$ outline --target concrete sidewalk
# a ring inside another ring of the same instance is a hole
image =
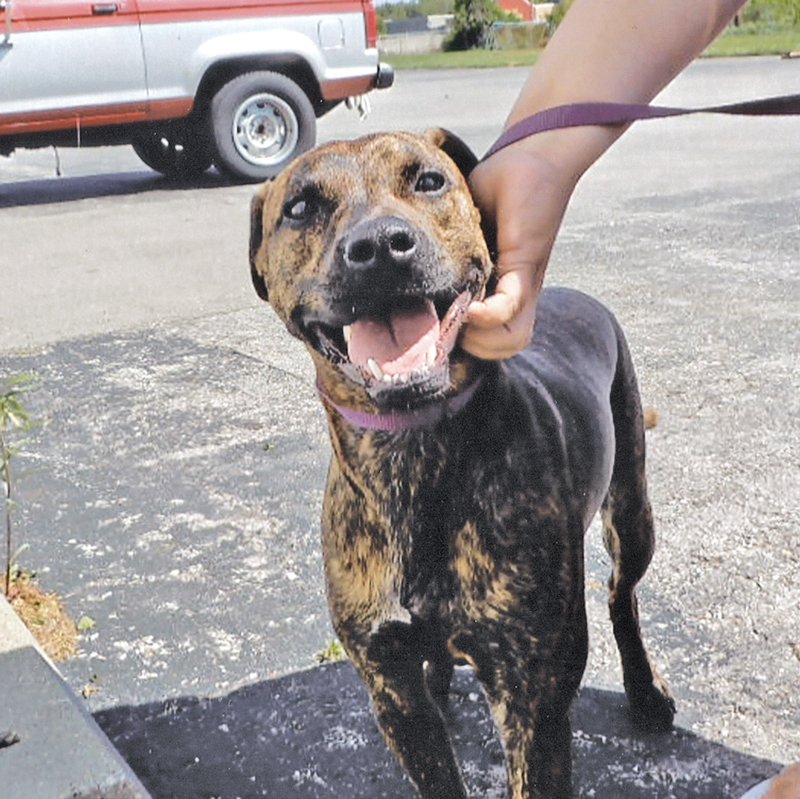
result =
[[[0,749],[0,788],[4,799],[149,799],[149,795],[129,766],[103,733],[81,702],[73,693],[3,597],[0,596]]]

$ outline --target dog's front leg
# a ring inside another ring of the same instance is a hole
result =
[[[500,702],[492,701],[494,713],[502,718],[499,725],[505,743],[510,799],[569,799],[573,796],[571,778],[571,728],[569,718],[561,707],[538,704],[535,699],[526,707],[516,707],[510,714],[507,709],[514,700],[508,696]]]
[[[453,752],[444,720],[426,685],[424,670],[426,648],[422,637],[412,625],[400,622],[389,622],[382,625],[359,644],[351,639],[343,642],[370,691],[378,722],[389,747],[401,762],[424,799],[466,799],[467,794]]]
[[[519,629],[491,626],[462,631],[451,640],[453,651],[465,657],[473,667],[490,701],[505,748],[509,799],[571,799],[571,728],[569,716],[570,703],[579,684],[585,661],[585,627],[577,627],[575,640],[567,639],[562,646],[547,653],[541,642]]]

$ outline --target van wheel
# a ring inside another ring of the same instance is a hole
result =
[[[150,128],[144,133],[139,135],[132,143],[133,148],[137,155],[147,166],[173,180],[180,181],[191,180],[198,177],[210,167],[213,161],[212,154],[205,137],[202,133],[202,126],[194,119],[168,121]]]
[[[210,120],[216,167],[234,178],[249,181],[264,180],[275,176],[295,157],[314,146],[316,135],[316,118],[310,100],[298,85],[283,75],[267,71],[245,73],[224,85],[211,100]]]

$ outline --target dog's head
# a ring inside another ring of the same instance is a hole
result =
[[[315,361],[319,379],[330,396],[342,396],[342,383],[347,384],[348,399],[390,410],[416,408],[462,388],[476,363],[457,347],[457,337],[471,300],[482,297],[492,265],[465,178],[477,161],[463,142],[439,129],[420,137],[407,134],[380,134],[349,142],[335,142],[301,156],[273,182],[262,186],[252,205],[250,259],[253,281],[259,295],[270,302],[291,333],[305,342]]]

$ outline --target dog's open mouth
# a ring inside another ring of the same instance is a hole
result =
[[[449,358],[456,345],[459,332],[466,318],[467,309],[474,296],[474,291],[464,290],[452,300],[452,293],[447,297],[396,297],[384,305],[372,309],[340,328],[317,322],[309,326],[317,350],[351,379],[365,387],[373,399],[386,406],[407,407],[443,394],[449,386]]]

